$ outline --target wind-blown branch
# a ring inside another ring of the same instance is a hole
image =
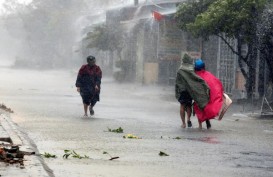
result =
[[[216,34],[216,36],[220,37],[228,46],[232,51],[234,53],[239,56],[240,56],[240,53],[237,52],[225,38],[225,37],[219,34]]]

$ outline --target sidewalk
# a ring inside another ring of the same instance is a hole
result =
[[[9,164],[4,162],[0,162],[0,176],[3,177],[15,177],[13,176],[20,177],[43,177],[54,176],[51,170],[44,163],[42,158],[36,154],[38,154],[37,148],[35,146],[20,129],[16,124],[12,122],[10,117],[8,113],[2,110],[0,110],[0,143],[10,143],[10,141],[15,145],[19,145],[19,149],[20,151],[29,152],[35,152],[35,153],[34,155],[25,155],[24,158],[24,166],[22,167],[17,163],[13,164]]]

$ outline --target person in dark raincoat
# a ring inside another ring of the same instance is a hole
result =
[[[99,93],[100,95],[101,84],[102,72],[100,68],[96,63],[96,58],[93,56],[88,56],[87,59],[87,63],[89,64],[82,65],[82,66],[79,71],[78,74],[76,82],[77,91],[79,92],[82,98],[84,110],[84,117],[88,117],[87,111],[89,106],[90,116],[94,115],[94,109],[93,109],[96,103],[96,102],[100,100]]]
[[[205,81],[197,75],[196,75],[194,71],[193,60],[188,54],[185,54],[182,59],[182,62],[180,67],[177,73],[175,88],[175,94],[176,98],[180,103],[180,115],[182,122],[181,128],[185,128],[186,127],[185,118],[185,112],[187,112],[187,119],[188,127],[192,126],[191,120],[190,119],[192,111],[192,100],[201,108],[205,107],[209,101],[209,88]]]

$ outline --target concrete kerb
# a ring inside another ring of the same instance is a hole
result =
[[[0,176],[25,176],[46,177],[54,177],[54,175],[51,169],[45,164],[43,159],[40,157],[38,150],[36,146],[20,128],[13,122],[9,116],[1,111],[0,118],[0,124],[4,132],[5,136],[4,138],[10,138],[13,144],[18,145],[19,145],[20,149],[20,151],[31,152],[35,152],[35,155],[25,155],[24,159],[25,161],[24,165],[25,167],[24,169],[20,169],[20,168],[13,165],[5,165],[7,166],[0,165]],[[0,135],[1,138],[3,136],[1,135]]]

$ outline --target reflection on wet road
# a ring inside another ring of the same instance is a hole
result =
[[[215,144],[221,143],[216,139],[218,138],[215,137],[203,137],[199,138],[187,138],[188,140],[199,141],[206,143]]]
[[[174,89],[170,87],[142,86],[131,84],[118,84],[109,79],[103,78],[102,82],[101,100],[95,107],[95,117],[82,119],[83,111],[81,99],[74,86],[76,76],[66,71],[34,71],[4,69],[0,71],[0,97],[2,102],[15,111],[12,117],[27,133],[30,138],[35,142],[40,152],[47,152],[58,155],[58,159],[46,159],[47,164],[53,169],[55,175],[59,177],[74,176],[109,176],[118,177],[122,176],[139,177],[179,177],[183,176],[196,177],[247,177],[251,176],[260,177],[273,177],[273,138],[272,134],[273,128],[273,119],[258,119],[240,115],[232,116],[236,112],[236,107],[229,109],[229,114],[220,121],[212,121],[212,130],[199,130],[196,117],[192,118],[193,128],[180,129],[179,105],[174,99]],[[85,154],[91,157],[90,159],[63,159],[64,148],[74,150],[80,154]],[[108,128],[114,129],[123,127],[124,133],[107,132]],[[112,161],[102,152],[107,152],[111,155],[121,157]],[[128,134],[132,134],[142,139],[134,139],[122,138]],[[159,156],[159,151],[166,152],[170,156]]]

